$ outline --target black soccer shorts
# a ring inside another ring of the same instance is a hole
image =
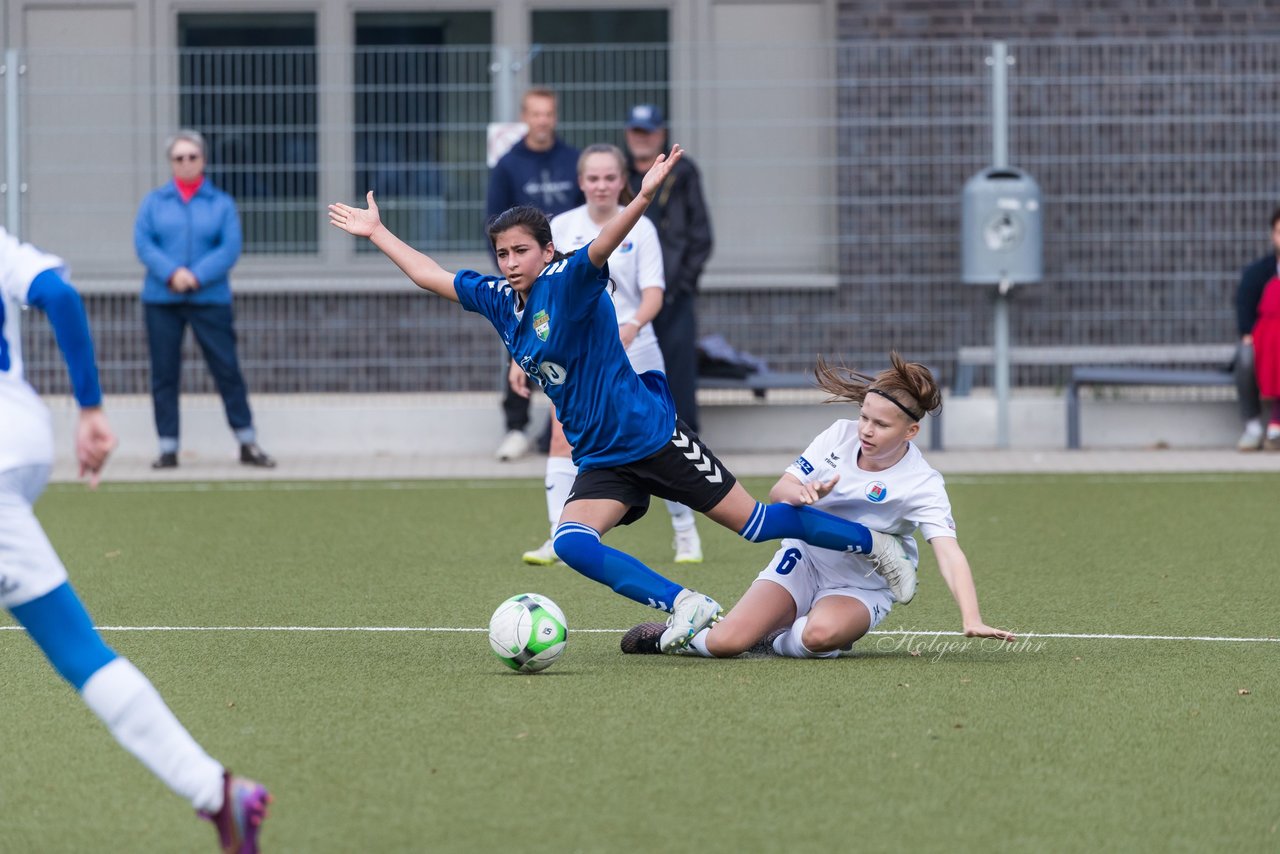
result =
[[[566,503],[586,499],[610,499],[618,501],[630,507],[618,524],[630,524],[645,516],[652,496],[679,502],[698,512],[704,513],[715,507],[736,484],[736,478],[714,455],[682,420],[677,419],[676,426],[670,441],[654,454],[632,463],[584,472],[576,478]]]

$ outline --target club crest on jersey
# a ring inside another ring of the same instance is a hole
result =
[[[534,330],[538,338],[542,341],[547,341],[549,334],[549,317],[545,310],[538,310],[533,317],[533,322]]]
[[[620,254],[625,254],[631,252],[634,247],[633,241],[625,238],[616,251]]]
[[[867,484],[865,492],[867,499],[874,503],[881,503],[887,496],[887,485],[879,481],[875,481]]]

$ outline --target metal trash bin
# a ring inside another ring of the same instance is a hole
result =
[[[1040,282],[1043,270],[1043,235],[1040,187],[1026,171],[1010,167],[998,167],[982,170],[967,181],[962,192],[962,279],[965,284],[1022,284]]]

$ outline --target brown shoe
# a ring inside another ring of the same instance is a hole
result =
[[[1269,435],[1264,440],[1262,444],[1262,449],[1265,451],[1280,451],[1280,435]]]

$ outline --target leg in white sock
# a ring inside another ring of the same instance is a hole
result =
[[[137,758],[163,782],[199,810],[215,813],[221,808],[223,796],[223,767],[200,747],[176,718],[147,678],[125,658],[117,657],[94,673],[84,684],[81,694],[86,704],[106,725],[118,742]]]
[[[677,532],[686,531],[695,528],[696,522],[696,516],[690,508],[678,502],[663,499],[671,518],[673,530]]]
[[[774,640],[773,649],[778,655],[796,658],[833,658],[839,656],[839,649],[824,653],[816,653],[805,647],[802,641],[803,630],[808,621],[807,615],[798,618],[789,631],[782,634]]]
[[[696,529],[695,515],[690,508],[677,502],[664,500],[671,518],[674,535],[673,547],[675,551],[675,563],[700,563],[703,559],[700,538]]]
[[[687,654],[695,654],[702,657],[712,658],[716,657],[707,649],[706,640],[710,630],[709,628],[704,628],[693,637],[683,651]]]
[[[547,459],[545,480],[547,508],[550,528],[553,533],[559,522],[566,501],[578,472],[577,467],[569,457],[549,456]]]

